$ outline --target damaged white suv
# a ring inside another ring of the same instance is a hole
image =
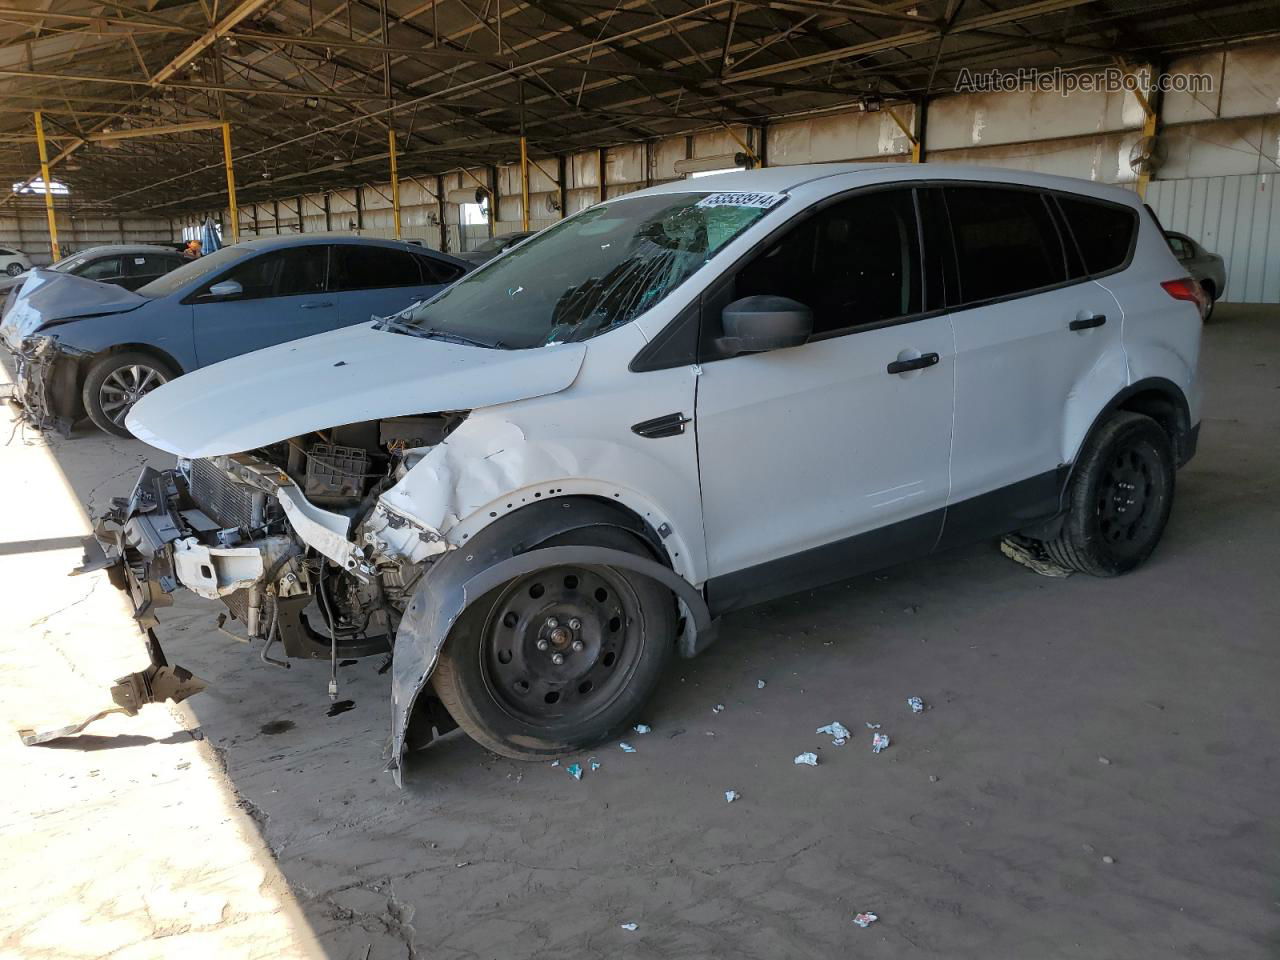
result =
[[[1198,354],[1204,301],[1134,193],[1081,181],[975,168],[877,164],[781,167],[663,185],[598,204],[537,235],[425,303],[378,322],[285,344],[198,370],[140,400],[127,421],[136,436],[181,458],[174,471],[145,470],[134,492],[100,521],[88,569],[105,567],[132,596],[144,629],[178,586],[224,601],[267,659],[351,657],[393,651],[391,762],[398,778],[403,750],[457,724],[483,745],[508,757],[540,758],[588,747],[633,723],[673,652],[689,657],[707,645],[721,613],[977,539],[1013,533],[1057,563],[1098,576],[1125,573],[1153,552],[1171,509],[1176,469],[1194,454],[1199,422]]]

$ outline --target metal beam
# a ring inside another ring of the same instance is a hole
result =
[[[150,82],[152,86],[158,86],[201,53],[213,45],[217,40],[266,4],[269,0],[244,0],[237,8],[196,39],[176,57],[153,74]]]
[[[239,243],[239,221],[231,141],[230,123],[221,123],[229,210],[232,227],[232,243]]]
[[[388,134],[390,169],[390,182],[395,234],[396,239],[401,239],[401,218],[399,182],[397,164],[397,148],[394,130],[388,128]]]
[[[50,246],[52,258],[55,262],[61,258],[57,235],[57,227],[53,199],[52,183],[44,132],[42,113],[37,109],[34,113],[34,119],[45,199],[45,203],[50,237]]]
[[[89,142],[104,142],[143,137],[167,135],[194,131],[219,129],[223,124],[215,120],[131,128],[93,133],[86,135],[83,139]]]

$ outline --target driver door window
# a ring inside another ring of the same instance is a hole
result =
[[[237,299],[243,300],[320,293],[325,290],[328,247],[323,245],[307,245],[270,252],[241,263],[217,278],[200,291],[200,297],[209,296],[209,288],[215,283],[234,281],[241,285],[243,292]]]

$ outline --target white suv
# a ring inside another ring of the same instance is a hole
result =
[[[226,602],[248,635],[289,657],[329,659],[393,650],[392,766],[398,773],[403,750],[455,725],[503,756],[537,759],[583,748],[625,729],[651,694],[670,655],[698,653],[724,612],[979,539],[1016,532],[1059,564],[1100,576],[1125,573],[1156,547],[1172,505],[1176,468],[1194,454],[1199,420],[1198,358],[1204,297],[1175,261],[1158,225],[1133,192],[1075,180],[974,168],[879,164],[782,167],[661,185],[597,205],[550,228],[429,300],[388,319],[270,348],[193,372],[141,399],[127,421],[135,435],[182,458],[174,471],[145,470],[135,492],[99,524],[93,562],[132,592],[144,628],[177,585]]]

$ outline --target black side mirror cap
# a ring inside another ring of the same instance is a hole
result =
[[[744,353],[755,353],[801,345],[809,339],[813,330],[813,312],[808,306],[790,298],[770,295],[755,295],[739,299],[725,306],[721,316],[724,335],[716,339],[716,345],[725,356],[734,356]]]

